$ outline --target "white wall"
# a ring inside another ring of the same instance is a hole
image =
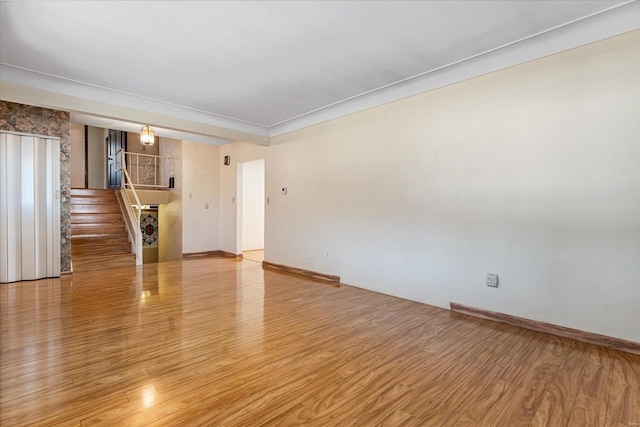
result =
[[[84,131],[85,127],[83,124],[70,122],[70,136],[71,150],[70,154],[71,166],[71,188],[85,188],[85,133]]]
[[[266,233],[266,260],[341,276],[344,283],[448,308],[450,301],[640,342],[640,64],[640,30],[620,36],[274,138],[268,150]],[[484,286],[488,272],[500,275],[499,289]],[[288,196],[279,195],[279,187],[288,186]],[[222,229],[232,228],[228,217]],[[231,196],[223,189],[222,198]]]
[[[251,250],[264,249],[264,218],[265,196],[265,161],[263,159],[255,161],[238,164],[241,170],[242,181],[239,185],[242,197],[240,198],[241,203],[242,219],[241,223],[242,235],[242,250]]]
[[[106,158],[107,158],[106,144],[105,140],[108,130],[100,128],[89,126],[87,135],[88,161],[88,188],[97,189],[103,189],[107,188],[106,172],[107,164]]]
[[[192,253],[216,250],[220,249],[220,148],[216,146],[197,142],[183,141],[182,152],[183,205],[182,220],[183,235],[182,248],[182,253]]]
[[[85,165],[85,125],[77,123],[70,123],[71,157],[71,188],[85,188],[85,167],[88,167],[88,188],[97,189],[102,189],[106,188],[106,152],[105,133],[106,129],[89,126],[87,133],[87,165]]]
[[[221,164],[225,155],[229,155],[232,163],[228,166],[224,165],[220,166],[220,249],[224,251],[236,254],[241,253],[242,249],[241,233],[238,229],[239,224],[238,219],[239,216],[237,199],[239,195],[237,182],[238,170],[238,163],[250,162],[261,159],[265,159],[268,151],[267,147],[254,145],[242,142],[235,142],[220,147],[220,159],[219,164]],[[265,167],[268,171],[268,160],[266,160]]]
[[[183,217],[183,180],[182,165],[183,145],[183,141],[166,138],[159,138],[159,154],[164,157],[172,157],[175,161],[167,163],[167,167],[162,169],[163,177],[163,182],[168,182],[168,177],[174,176],[175,187],[169,190],[169,203],[158,205],[158,237],[159,241],[158,252],[158,261],[161,262],[182,259],[183,227],[182,221]]]

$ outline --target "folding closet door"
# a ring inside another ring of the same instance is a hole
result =
[[[0,136],[0,283],[24,280],[33,280],[48,277],[56,277],[60,275],[60,213],[59,198],[60,144],[59,139],[2,132]]]

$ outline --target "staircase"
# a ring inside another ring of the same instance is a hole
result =
[[[136,265],[135,254],[131,253],[131,246],[119,206],[113,190],[87,189],[71,189],[71,251],[73,268],[74,272],[98,270],[119,267]]]

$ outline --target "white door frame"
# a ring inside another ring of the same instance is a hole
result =
[[[257,159],[249,160],[237,163],[236,176],[236,253],[240,254],[244,251],[243,242],[243,232],[244,220],[243,209],[244,187],[244,164],[259,161],[263,161],[265,164],[265,175],[263,178],[263,184],[265,187],[265,195],[266,193],[266,160],[262,157]],[[265,223],[266,207],[266,199],[262,201],[265,206],[265,214],[262,219]]]

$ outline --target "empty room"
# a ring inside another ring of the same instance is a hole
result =
[[[0,2],[0,425],[5,426],[600,426],[640,426],[640,1],[398,1],[99,1]]]

